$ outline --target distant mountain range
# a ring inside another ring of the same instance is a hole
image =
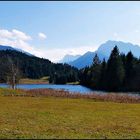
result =
[[[62,60],[59,61],[59,63],[69,63],[79,58],[81,55],[65,55]]]
[[[0,51],[5,50],[13,50],[21,52],[26,54],[30,56],[34,56],[33,55],[27,52],[17,48],[14,48],[10,46],[0,45]]]
[[[138,45],[134,45],[134,44],[121,41],[112,41],[110,40],[101,45],[100,46],[97,51],[97,54],[99,52],[105,54],[107,56],[109,56],[111,52],[115,45],[119,48],[120,53],[122,53],[127,54],[130,50],[132,52],[135,57],[140,57],[140,46]]]
[[[93,58],[94,57],[96,53],[94,52],[88,52],[86,53],[74,61],[73,61],[67,64],[71,64],[69,65],[74,66],[80,69],[81,68],[85,68],[83,67],[88,66],[92,64]],[[105,58],[106,60],[107,58],[104,54],[98,53],[98,55],[101,61],[102,60]]]
[[[84,54],[85,55],[67,55],[60,61],[58,62],[61,63],[67,63],[78,68],[78,69],[85,68],[83,67],[88,66],[92,64],[93,58],[95,55],[97,53],[101,61],[102,60],[105,58],[107,60],[109,57],[112,50],[115,46],[116,44],[119,49],[120,53],[122,53],[126,54],[130,51],[132,52],[135,57],[139,58],[140,56],[140,46],[132,44],[133,43],[128,43],[120,41],[112,41],[110,40],[106,42],[102,44],[101,44],[97,50],[93,52],[89,52],[89,51]],[[33,55],[20,49],[11,47],[12,46],[8,46],[0,45],[0,51],[3,50],[13,50],[21,52],[26,54],[30,56],[34,56]]]
[[[94,57],[96,53],[97,53],[101,61],[104,58],[107,60],[109,57],[112,50],[115,46],[116,44],[119,49],[120,53],[122,53],[126,54],[130,51],[132,52],[135,57],[139,58],[140,56],[140,46],[132,44],[133,43],[128,43],[120,41],[112,41],[110,40],[106,42],[105,43],[100,45],[98,49],[94,52],[88,52],[76,59],[76,60],[69,62],[67,63],[70,64],[72,66],[74,66],[80,69],[86,67],[84,66],[88,66],[92,64],[93,57]]]

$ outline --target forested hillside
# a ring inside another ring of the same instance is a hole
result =
[[[120,55],[119,50],[117,46],[115,46],[111,53],[109,58],[107,62],[104,59],[101,63],[98,56],[97,53],[93,59],[93,63],[92,66],[88,67],[85,68],[81,70],[81,77],[80,75],[81,80],[80,80],[82,85],[85,85],[94,89],[104,90],[111,91],[140,91],[140,59],[137,58],[133,56],[132,52],[128,52],[128,54],[126,55],[121,53]]]
[[[55,64],[50,61],[46,59],[40,58],[34,56],[30,56],[24,53],[13,50],[4,50],[0,51],[0,82],[6,82],[9,74],[10,72],[8,71],[11,63],[13,63],[16,67],[18,70],[19,76],[22,77],[31,78],[35,79],[40,78],[44,76],[49,76],[50,78],[50,82],[59,84],[69,82],[73,82],[78,80],[78,69],[74,68],[67,64]]]

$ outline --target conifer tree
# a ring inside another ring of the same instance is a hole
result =
[[[98,56],[96,53],[93,59],[93,64],[91,68],[91,85],[92,87],[97,89],[98,88],[99,88],[100,72],[101,72],[101,61],[100,61]]]
[[[116,45],[112,51],[107,64],[107,89],[109,90],[113,90],[115,91],[120,90],[124,79],[124,69],[121,58],[119,54],[119,51]]]
[[[131,87],[131,83],[133,80],[133,75],[135,74],[134,71],[134,58],[132,53],[130,51],[126,56],[125,70],[125,82],[124,80],[126,89],[129,89]]]
[[[101,89],[106,89],[106,81],[107,83],[106,78],[106,62],[104,58],[103,61],[101,64],[101,74],[99,84]]]

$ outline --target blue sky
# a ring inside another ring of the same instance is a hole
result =
[[[101,2],[38,2],[29,2],[0,2],[0,44],[7,45],[11,45],[29,52],[41,57],[47,58],[55,62],[59,60],[66,54],[83,54],[88,51],[92,51],[96,50],[99,46],[101,44],[108,40],[119,40],[129,42],[140,45],[140,2]]]

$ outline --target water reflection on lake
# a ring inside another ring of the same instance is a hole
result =
[[[109,92],[99,91],[93,90],[89,88],[85,87],[81,85],[63,85],[47,84],[21,84],[16,86],[18,87],[16,88],[27,89],[34,89],[43,88],[58,89],[62,89],[66,91],[73,92],[78,92],[82,94],[91,93],[101,94],[105,94]],[[140,96],[140,94],[138,93],[134,93],[128,92],[127,94],[136,96]],[[0,84],[0,87],[6,88],[10,87],[6,84]]]

